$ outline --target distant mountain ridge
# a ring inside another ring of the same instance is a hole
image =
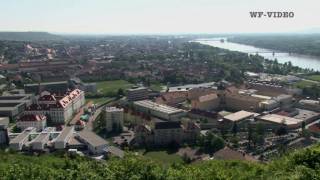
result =
[[[61,36],[57,35],[46,32],[0,32],[0,40],[17,41],[48,41],[57,40],[61,40],[64,38]]]

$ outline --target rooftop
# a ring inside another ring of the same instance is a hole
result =
[[[176,129],[181,128],[181,124],[180,122],[162,121],[164,122],[156,122],[155,125],[155,129]]]
[[[10,141],[10,144],[16,143],[20,143],[21,141],[29,136],[29,134],[35,131],[35,128],[30,128],[30,127],[26,129],[16,137]]]
[[[258,118],[265,121],[267,121],[279,124],[285,123],[283,124],[287,125],[295,125],[301,123],[303,120],[290,117],[280,115],[276,114],[269,114],[265,115]]]
[[[123,111],[123,108],[111,107],[106,107],[106,111],[109,112],[119,112]]]
[[[108,144],[107,141],[102,138],[94,133],[90,131],[84,130],[79,132],[78,131],[78,135],[88,143],[91,144],[91,145],[96,147],[102,145],[106,145]]]
[[[56,142],[58,141],[62,142],[60,141],[65,141],[67,136],[71,133],[73,132],[74,128],[73,126],[65,126],[63,130],[61,132],[59,136],[57,137]]]
[[[213,93],[211,94],[210,94],[202,96],[199,97],[199,101],[202,102],[213,100],[218,98],[217,94]]]
[[[181,112],[185,112],[181,109],[180,109],[169,106],[156,103],[149,100],[141,100],[143,101],[138,101],[134,102],[134,104],[147,108],[151,109],[155,111],[158,111],[170,114],[180,113]]]
[[[234,113],[224,116],[224,119],[235,122],[243,120],[247,118],[252,117],[258,114],[255,113],[246,111],[242,110],[243,111],[239,111],[235,113]]]

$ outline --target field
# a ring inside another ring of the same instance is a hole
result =
[[[122,80],[116,80],[114,81],[105,81],[97,82],[97,86],[98,92],[105,94],[112,94],[117,93],[118,89],[120,89],[120,88],[124,90],[131,88],[133,85],[130,83],[126,81]]]
[[[98,104],[99,105],[104,103],[112,99],[113,98],[105,97],[101,97],[99,98],[86,98],[86,102],[93,101],[94,104]]]
[[[178,155],[174,152],[172,153],[164,150],[160,150],[158,151],[151,151],[144,153],[144,156],[151,159],[156,162],[158,162],[165,165],[169,165],[173,163],[181,163],[183,162],[182,157]]]
[[[164,86],[163,84],[159,83],[154,83],[156,84],[151,84],[150,89],[154,91],[159,91],[163,90]]]
[[[310,86],[311,86],[316,83],[304,80],[302,80],[294,84],[294,87],[300,88],[304,88]]]
[[[309,79],[315,81],[319,81],[320,83],[320,75],[309,75],[311,76],[307,76],[306,79]]]

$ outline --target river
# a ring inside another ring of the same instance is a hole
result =
[[[320,71],[320,57],[315,57],[304,55],[295,54],[291,53],[283,52],[275,50],[260,48],[254,46],[241,44],[238,43],[228,42],[226,38],[214,38],[210,39],[199,39],[194,41],[199,43],[208,45],[233,51],[237,51],[246,53],[251,54],[258,54],[264,58],[272,60],[277,59],[279,63],[283,63],[291,61],[292,64],[299,67],[304,68],[314,69],[315,70]],[[219,40],[224,39],[224,42],[223,42]]]

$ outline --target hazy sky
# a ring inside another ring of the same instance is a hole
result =
[[[79,33],[219,33],[242,32],[288,32],[320,27],[320,0],[0,0],[0,31],[41,31],[56,32]],[[295,17],[291,19],[277,19],[273,18],[251,19],[249,13],[251,11],[294,11]]]

